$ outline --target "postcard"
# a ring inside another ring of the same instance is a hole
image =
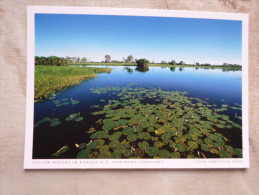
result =
[[[29,6],[27,10],[27,101],[24,169],[160,169],[183,168],[249,168],[248,119],[248,14],[171,10],[74,7]]]

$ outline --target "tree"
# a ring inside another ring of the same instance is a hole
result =
[[[72,62],[72,58],[68,56],[66,56],[66,60],[69,62]]]
[[[140,59],[136,61],[137,65],[136,71],[137,70],[141,72],[147,72],[149,70],[148,63],[149,65],[149,61],[146,59]]]
[[[171,60],[173,61],[169,62],[170,65],[176,65],[176,61],[175,60]]]
[[[111,56],[109,55],[105,55],[105,63],[110,63],[111,60]]]
[[[76,62],[79,63],[81,61],[79,56],[78,58],[77,56]]]
[[[130,54],[127,58],[126,62],[129,63],[131,63],[133,60],[133,56],[131,55]]]
[[[61,58],[56,56],[42,57],[35,56],[35,65],[39,65],[52,66],[66,66],[68,62],[68,60],[64,58]]]
[[[182,61],[181,61],[177,64],[179,65],[183,65],[186,64]]]
[[[162,59],[161,64],[166,64],[167,62],[163,60]]]
[[[81,59],[81,63],[86,63],[87,61],[87,59],[88,58],[84,57]]]

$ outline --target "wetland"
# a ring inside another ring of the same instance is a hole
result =
[[[235,158],[242,158],[242,71],[225,71],[221,69],[209,69],[190,67],[149,67],[145,71],[137,70],[132,66],[96,66],[81,67],[67,67],[69,72],[76,71],[80,79],[71,84],[54,89],[47,95],[35,96],[34,113],[33,159],[42,159],[109,158]],[[87,78],[83,76],[85,71],[91,72],[92,76]],[[61,85],[63,81],[50,79],[53,83]],[[37,91],[37,80],[40,76],[36,73],[35,91]],[[41,76],[48,75],[44,72]]]

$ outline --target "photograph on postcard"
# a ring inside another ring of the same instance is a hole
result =
[[[235,15],[231,18],[203,17],[178,15],[166,10],[166,15],[148,15],[138,14],[141,10],[122,13],[122,9],[116,9],[106,15],[105,8],[95,14],[86,12],[91,8],[86,9],[84,13],[47,12],[45,7],[41,12],[34,11],[32,15],[34,23],[33,28],[27,28],[33,35],[28,69],[33,70],[33,92],[29,94],[32,106],[29,130],[31,135],[29,155],[32,161],[46,160],[51,163],[60,160],[78,162],[85,160],[106,160],[110,165],[96,165],[97,168],[118,168],[114,161],[132,160],[136,163],[125,168],[136,168],[140,160],[161,161],[166,160],[165,168],[181,167],[173,163],[185,161],[188,165],[182,167],[195,168],[204,160],[220,160],[231,163],[225,166],[231,168],[231,164],[241,158],[239,167],[245,167],[243,160],[247,158],[246,140],[248,132],[247,111],[246,76],[247,66],[244,54],[244,21]],[[86,164],[77,165],[65,168],[89,168]],[[159,168],[159,163],[150,165],[150,168]],[[210,165],[214,168],[221,165]],[[142,162],[140,167],[145,168]]]

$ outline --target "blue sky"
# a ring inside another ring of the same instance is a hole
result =
[[[48,56],[55,55],[61,57],[86,57],[92,61],[103,61],[106,54],[110,55],[113,60],[121,60],[131,54],[135,58],[145,58],[152,62],[171,61],[171,60],[182,61],[189,63],[193,63],[198,62],[203,63],[220,64],[225,63],[241,64],[242,60],[242,21],[225,20],[205,19],[159,17],[123,16],[85,15],[53,14],[36,14],[35,19],[35,55],[40,56]]]

